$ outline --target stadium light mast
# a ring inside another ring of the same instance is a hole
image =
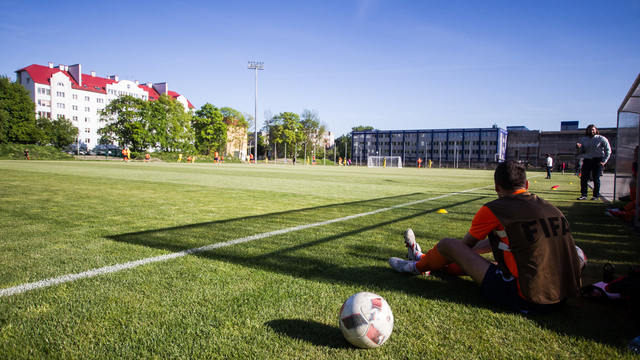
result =
[[[258,143],[257,124],[257,78],[258,70],[264,70],[264,63],[262,62],[249,61],[247,65],[248,69],[255,69],[255,116],[254,120],[255,130],[254,139],[255,143],[254,152],[254,158],[257,162],[257,145]]]

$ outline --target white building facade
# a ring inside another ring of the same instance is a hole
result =
[[[183,104],[186,111],[193,109],[193,105],[182,95],[169,90],[167,83],[151,83],[141,84],[137,81],[119,80],[118,76],[96,77],[94,70],[89,74],[81,74],[81,64],[68,66],[60,64],[55,68],[51,62],[47,66],[43,66],[34,64],[16,71],[17,75],[17,81],[30,91],[32,99],[36,106],[36,117],[59,118],[64,117],[72,122],[79,130],[78,138],[80,143],[85,143],[89,149],[98,144],[99,136],[96,131],[106,124],[99,121],[99,113],[108,103],[122,95],[128,95],[148,101],[153,101],[159,99],[160,95],[165,94]]]

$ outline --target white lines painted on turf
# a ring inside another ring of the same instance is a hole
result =
[[[257,240],[287,233],[354,219],[421,203],[440,199],[452,196],[483,189],[494,186],[490,185],[439,196],[431,198],[419,200],[376,210],[320,222],[292,227],[223,242],[173,253],[105,267],[94,269],[79,273],[66,275],[34,282],[24,284],[9,288],[0,289],[0,297],[9,296],[37,289],[100,275],[117,272],[123,270],[133,268],[151,263],[164,261],[181,257],[188,255],[212,250],[238,244]]]

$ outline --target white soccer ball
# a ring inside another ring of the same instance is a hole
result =
[[[580,264],[581,272],[582,270],[583,272],[587,265],[587,258],[582,249],[577,246],[575,246],[580,260]]]
[[[339,317],[339,325],[343,334],[348,341],[355,346],[362,348],[377,348],[386,342],[393,331],[394,320],[392,311],[385,299],[375,293],[367,292],[359,292],[348,298],[341,307]]]

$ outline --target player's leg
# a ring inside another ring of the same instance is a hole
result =
[[[437,249],[441,256],[459,265],[465,273],[469,276],[479,285],[481,285],[485,275],[491,264],[490,262],[480,255],[473,249],[468,246],[463,242],[456,239],[446,238],[440,241],[436,246]]]

